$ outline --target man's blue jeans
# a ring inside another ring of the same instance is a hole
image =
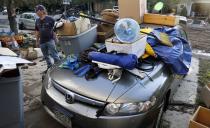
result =
[[[56,63],[60,61],[60,59],[58,55],[58,51],[57,53],[55,42],[54,40],[49,40],[51,41],[40,44],[40,47],[44,57],[47,63],[48,68],[52,66],[54,64],[51,62],[50,55],[53,59],[55,64]]]

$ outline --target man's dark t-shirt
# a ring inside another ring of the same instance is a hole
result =
[[[42,21],[40,18],[36,20],[35,27],[36,31],[39,31],[40,35],[40,41],[41,45],[43,43],[45,43],[53,39],[54,39],[53,29],[55,21],[52,17],[46,16]]]

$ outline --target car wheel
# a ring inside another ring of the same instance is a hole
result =
[[[19,25],[19,29],[22,30],[25,28],[23,23],[20,23]]]
[[[162,103],[162,107],[161,105],[160,111],[158,115],[158,117],[154,126],[154,128],[161,128],[162,120],[163,113],[166,109],[166,107],[167,101],[165,97]]]

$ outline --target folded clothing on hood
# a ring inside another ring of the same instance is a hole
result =
[[[71,55],[67,57],[66,60],[58,67],[72,70],[75,70],[79,68],[79,64],[78,59],[76,56],[72,55]]]

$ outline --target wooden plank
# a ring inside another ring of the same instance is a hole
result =
[[[175,16],[170,16],[157,14],[153,14],[147,13],[148,14],[144,14],[144,23],[156,24],[160,25],[173,26],[178,25],[179,23],[179,18]]]

